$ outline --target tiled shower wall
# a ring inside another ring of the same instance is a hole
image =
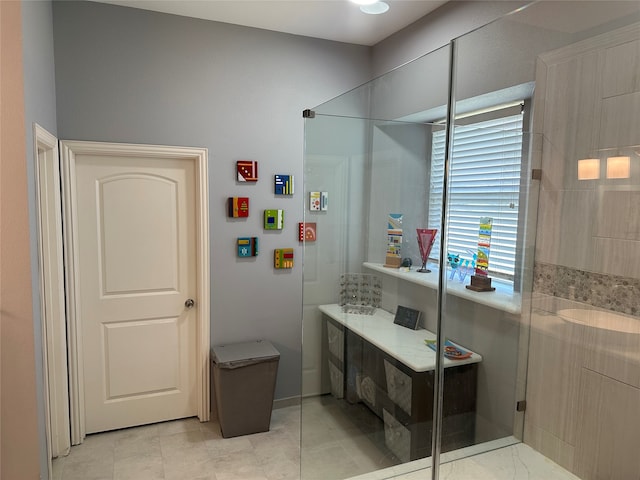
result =
[[[640,60],[640,24],[635,24],[541,56],[536,77],[536,134],[540,134],[542,179],[538,207],[533,288],[534,292],[530,321],[524,441],[583,480],[623,480],[640,478],[637,446],[640,442],[640,284],[640,218],[637,207],[640,201],[640,77],[636,74]],[[629,155],[631,169],[629,178],[606,178],[606,159],[613,155]],[[578,159],[601,158],[600,178],[585,181],[578,178]],[[597,314],[599,308],[635,317],[637,323],[621,316]],[[586,309],[589,323],[581,323],[582,315]]]
[[[596,307],[635,316],[640,316],[640,279],[585,271],[560,265],[556,265],[536,262],[534,269],[534,292],[584,303]]]
[[[640,203],[640,103],[640,78],[637,74],[637,67],[640,63],[640,25],[635,24],[543,55],[539,58],[536,82],[534,132],[541,135],[541,164],[542,174],[538,210],[533,291],[629,315],[640,316],[640,221],[637,207]],[[606,168],[607,158],[616,155],[630,156],[630,174],[628,178],[607,178]],[[600,170],[598,179],[582,180],[578,178],[578,161],[585,158],[600,158]]]

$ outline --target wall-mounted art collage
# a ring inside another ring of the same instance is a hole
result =
[[[275,195],[294,195],[294,178],[292,175],[288,175],[276,174],[274,177],[274,187]]]
[[[240,160],[236,162],[237,181],[242,183],[251,182],[258,182],[258,162],[250,160]]]
[[[317,237],[316,231],[317,227],[315,222],[300,222],[298,225],[298,237],[299,241],[304,242],[315,242]]]
[[[249,216],[249,197],[228,197],[228,207],[227,211],[230,218],[245,218]]]
[[[324,212],[328,211],[328,192],[324,191],[309,191],[309,202],[308,207],[310,212]],[[317,222],[300,222],[298,230],[298,238],[300,242],[315,242],[317,239]]]
[[[252,160],[237,160],[235,173],[237,184],[256,184],[258,180],[258,161]],[[228,197],[226,208],[228,218],[242,220],[248,218],[250,214],[250,198],[243,196]],[[238,258],[257,257],[259,252],[259,239],[255,236],[236,237],[236,254]],[[267,231],[284,230],[284,209],[263,209],[263,229]],[[274,174],[274,196],[294,196],[294,176],[287,174]],[[275,269],[292,269],[294,265],[294,248],[276,248],[274,252],[274,261],[273,265]],[[315,224],[313,224],[313,236],[315,240]],[[299,231],[298,236],[302,235]]]
[[[309,207],[310,211],[328,211],[328,192],[318,192],[314,191],[309,193]]]
[[[258,255],[258,237],[237,237],[237,253],[238,257],[253,257]]]

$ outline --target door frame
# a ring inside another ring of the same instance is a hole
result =
[[[62,218],[60,183],[60,167],[58,151],[58,139],[40,125],[33,123],[33,141],[35,168],[38,251],[39,281],[41,311],[42,355],[44,376],[45,422],[48,458],[51,463],[51,458],[69,454],[70,445],[66,323],[64,280]]]
[[[74,446],[81,443],[86,434],[85,421],[85,407],[83,395],[83,372],[82,325],[78,317],[79,305],[79,297],[78,254],[77,250],[78,236],[77,223],[74,217],[74,200],[77,196],[75,187],[76,183],[75,155],[93,155],[137,158],[141,157],[190,161],[194,163],[195,168],[196,245],[197,304],[196,321],[196,369],[197,415],[201,422],[209,421],[210,412],[210,372],[209,359],[210,337],[210,303],[209,299],[210,283],[209,248],[208,181],[208,152],[206,148],[201,148],[61,140],[60,146],[62,173],[63,214],[65,238],[64,242],[66,278],[69,364],[69,383],[71,442]]]

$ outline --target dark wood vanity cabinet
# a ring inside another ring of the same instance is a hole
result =
[[[342,334],[342,355],[329,354],[329,367],[335,372],[340,366],[343,384],[342,389],[344,399],[351,403],[363,402],[370,410],[384,422],[385,445],[403,462],[430,456],[431,452],[434,391],[434,370],[415,372],[400,360],[386,353],[353,331],[325,315],[329,331],[338,329]],[[476,399],[477,363],[448,366],[445,370],[442,437],[442,453],[474,444]],[[335,394],[333,383],[331,391]],[[341,356],[342,362],[336,361]]]

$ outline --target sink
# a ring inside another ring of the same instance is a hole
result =
[[[572,323],[594,328],[615,332],[619,332],[633,334],[640,334],[640,318],[625,315],[613,312],[585,309],[574,308],[570,309],[561,309],[557,311],[557,315]]]

